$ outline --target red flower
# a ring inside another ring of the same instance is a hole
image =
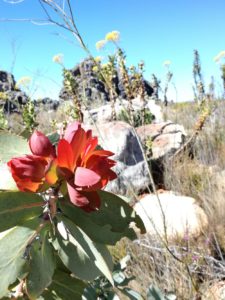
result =
[[[115,165],[115,162],[107,157],[114,155],[111,151],[97,150],[98,141],[97,137],[92,137],[92,133],[90,130],[86,131],[82,128],[80,123],[75,122],[68,126],[65,132],[64,138],[59,140],[57,151],[57,157],[54,147],[46,136],[40,132],[36,131],[33,133],[29,141],[29,144],[32,154],[22,157],[14,158],[8,162],[12,175],[18,187],[21,191],[39,192],[45,190],[51,185],[57,185],[62,186],[63,181],[66,181],[70,201],[75,205],[87,211],[95,210],[100,207],[100,199],[97,190],[104,188],[109,181],[114,179],[118,176],[110,169]]]
[[[67,186],[70,199],[73,204],[82,208],[87,211],[95,210],[100,207],[100,199],[98,195],[97,190],[104,188],[109,181],[114,179],[118,176],[110,169],[115,165],[115,162],[107,157],[114,155],[111,151],[99,150],[96,149],[98,142],[97,137],[92,137],[92,133],[91,130],[85,131],[77,121],[67,127],[64,137],[65,138],[60,140],[58,144],[57,165],[61,173],[67,182]]]
[[[24,191],[36,192],[42,190],[44,186],[48,187],[48,182],[45,177],[46,172],[48,169],[51,162],[55,156],[55,151],[54,147],[46,136],[39,131],[35,131],[30,138],[29,143],[30,149],[32,153],[31,155],[26,155],[22,157],[12,158],[8,163],[10,170],[19,190]]]

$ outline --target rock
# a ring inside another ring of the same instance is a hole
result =
[[[133,127],[126,123],[117,121],[118,122],[113,122],[97,125],[97,129],[93,126],[86,126],[86,129],[93,129],[93,135],[99,136],[99,143],[104,149],[108,149],[116,154],[112,158],[116,160],[117,164],[114,169],[118,175],[118,179],[111,182],[107,185],[107,190],[117,194],[126,195],[131,195],[139,193],[145,190],[150,185],[150,181],[148,173],[148,166],[143,157],[142,151]]]
[[[164,228],[163,213],[165,217],[165,222],[167,235],[168,239],[172,239],[176,237],[184,238],[195,237],[199,236],[204,228],[208,225],[208,220],[206,215],[204,211],[198,206],[193,198],[184,196],[178,195],[171,191],[168,191],[158,194],[159,202],[158,200],[156,195],[152,194],[145,195],[139,202],[135,204],[134,208],[138,214],[142,219],[145,225],[148,234],[153,235],[157,235],[156,229],[160,235],[165,236]],[[160,200],[162,211],[160,207],[159,203]]]
[[[52,98],[46,97],[45,98],[38,100],[40,101],[35,101],[35,105],[40,108],[41,104],[42,105],[44,106],[44,110],[46,111],[53,110],[57,110],[58,107],[60,103],[59,102],[59,101],[51,99]]]
[[[161,106],[156,104],[156,101],[154,100],[150,97],[146,97],[145,99],[146,103],[145,108],[151,112],[154,117],[154,123],[164,122],[163,121],[163,116]],[[142,109],[142,101],[140,97],[139,96],[135,98],[132,101],[134,108],[135,111],[138,111]]]
[[[137,134],[142,134],[145,127],[138,127],[139,131],[136,132],[133,127],[127,123],[120,121],[114,121],[116,122],[98,123],[95,126],[91,125],[86,125],[86,129],[93,129],[93,134],[99,136],[99,143],[104,149],[108,149],[116,154],[113,158],[118,162],[115,168],[116,173],[119,174],[118,179],[113,181],[108,184],[108,189],[112,192],[124,195],[138,194],[146,190],[150,186],[149,167],[143,156],[143,149]],[[163,176],[163,161],[165,157],[171,155],[182,143],[176,142],[174,146],[174,140],[179,133],[182,132],[180,126],[172,123],[162,123],[160,124],[150,124],[153,126],[146,126],[148,135],[153,138],[152,148],[153,156],[151,159],[152,175],[157,186],[163,186],[164,181]],[[168,143],[159,143],[161,135],[163,136],[162,141],[166,141]],[[102,109],[102,115],[105,113]],[[168,130],[170,126],[172,130]]]
[[[0,92],[2,92],[13,91],[15,88],[15,80],[13,75],[12,74],[5,71],[0,71]]]
[[[84,123],[86,124],[93,123],[93,121],[100,123],[110,122],[111,121],[112,113],[112,105],[110,104],[106,104],[94,109],[92,109],[88,111],[84,111]],[[155,104],[155,101],[150,99],[151,98],[147,98],[146,105],[145,104],[146,111],[150,111],[153,116],[154,122],[161,122],[163,118],[162,116],[161,107]],[[120,118],[122,111],[126,111],[126,110],[128,106],[128,101],[123,99],[123,100],[116,99],[115,108],[117,118]],[[140,112],[142,108],[142,103],[141,99],[138,97],[132,100],[134,112],[134,114]]]
[[[182,146],[184,142],[186,137],[186,133],[182,125],[171,123],[173,122],[167,121],[169,122],[163,122],[156,124],[150,124],[139,127],[136,129],[137,133],[143,144],[145,144],[146,140],[150,139],[152,143],[152,155],[151,159],[154,160],[162,159],[171,155]]]
[[[94,101],[102,104],[108,101],[109,101],[109,94],[105,85],[97,76],[97,75],[94,71],[93,73],[94,62],[90,59],[85,59],[84,61],[77,65],[71,70],[70,70],[77,85],[77,93],[82,102],[85,94],[86,101],[92,102]],[[59,98],[62,100],[71,100],[71,97],[67,92],[64,87],[63,87],[60,92]]]
[[[4,106],[4,112],[7,113],[19,112],[21,107],[22,106],[26,104],[28,100],[28,96],[23,92],[19,89],[16,89],[16,83],[13,75],[12,74],[5,71],[0,71],[0,92],[4,94],[3,96],[3,100],[0,99],[0,106]]]
[[[202,293],[202,300],[225,300],[225,281],[217,281],[219,282],[214,282],[207,290],[205,293],[205,289]]]
[[[21,107],[22,106],[26,104],[28,100],[28,97],[24,92],[20,91],[9,91],[5,92],[6,95],[8,100],[4,103],[4,112],[7,113],[19,112]]]
[[[100,79],[98,74],[92,70],[95,65],[92,59],[88,58],[82,62],[74,67],[74,68],[70,70],[77,85],[77,92],[79,99],[83,100],[85,94],[86,101],[87,100],[90,102],[97,102],[103,104],[110,100],[109,90],[107,86],[104,81]],[[126,93],[122,81],[120,77],[119,71],[116,71],[112,81],[114,85],[114,89],[117,94],[118,98],[126,99]],[[65,87],[63,87],[60,92],[59,98],[63,100],[71,100],[71,96],[66,91]],[[147,96],[151,96],[153,93],[153,89],[148,81],[144,80],[145,91]]]

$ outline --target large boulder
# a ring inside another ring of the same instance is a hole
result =
[[[137,133],[143,144],[145,144],[147,140],[150,140],[152,144],[152,155],[151,159],[155,160],[159,159],[164,158],[171,155],[182,146],[184,142],[186,137],[186,133],[182,125],[176,124],[170,121],[166,121],[168,122],[163,122],[154,124],[150,124],[142,126],[137,128]]]
[[[4,71],[1,70],[0,73],[0,92],[2,92],[13,91],[15,88],[15,81],[14,77],[11,73]]]
[[[110,104],[106,104],[97,108],[89,110],[90,111],[84,111],[84,123],[87,124],[91,123],[94,121],[97,123],[101,123],[110,122],[112,118],[112,105]],[[155,101],[150,98],[146,98],[146,101],[145,106],[146,112],[150,112],[152,115],[152,119],[154,123],[161,122],[163,121],[162,110],[161,112],[161,107],[155,103]],[[115,103],[115,110],[117,118],[121,118],[122,113],[127,111],[128,104],[128,100],[121,100],[117,98],[116,102]],[[139,96],[136,98],[132,99],[132,105],[134,113],[135,115],[143,109],[143,103]]]
[[[165,237],[165,229],[168,239],[172,239],[177,237],[189,239],[190,238],[199,236],[208,224],[208,220],[206,215],[204,211],[196,203],[194,198],[178,195],[171,191],[166,191],[157,195],[153,194],[148,194],[144,196],[135,204],[134,208],[143,221],[146,228],[148,234],[155,236],[158,234]]]
[[[119,175],[117,179],[111,182],[107,185],[107,189],[112,192],[124,195],[135,195],[147,190],[151,183],[149,175],[149,166],[143,155],[143,148],[139,138],[135,129],[127,123],[120,121],[112,122],[93,125],[86,125],[86,128],[91,128],[94,135],[98,136],[100,146],[115,153],[114,158],[117,162],[115,169],[116,173]],[[169,156],[168,146],[165,150],[161,149],[161,153],[165,153]],[[159,153],[158,144],[156,144],[157,150]],[[157,184],[157,177],[154,178]],[[154,153],[154,143],[152,149]],[[153,171],[153,175],[158,172]]]
[[[20,107],[26,104],[28,100],[28,96],[23,92],[20,89],[16,88],[16,83],[13,75],[12,74],[5,71],[0,71],[0,93],[3,93],[0,97],[0,106],[4,106],[4,112],[7,113],[19,112],[20,111]]]
[[[127,195],[131,196],[147,189],[150,184],[148,165],[144,159],[141,146],[138,139],[133,127],[126,123],[117,121],[118,122],[113,122],[102,124],[97,125],[97,129],[95,126],[86,126],[92,129],[94,135],[98,136],[100,146],[111,151],[116,154],[111,158],[116,159],[117,163],[114,169],[118,175],[118,179],[114,180],[107,185],[107,190],[118,194]]]
[[[5,92],[7,99],[4,103],[4,112],[7,113],[20,112],[20,107],[26,104],[28,100],[28,96],[23,92],[19,90],[14,90],[16,91],[9,91]]]

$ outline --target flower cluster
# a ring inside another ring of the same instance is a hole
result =
[[[112,32],[107,33],[105,37],[105,40],[108,41],[118,42],[120,38],[120,32],[116,31],[112,31]]]
[[[38,131],[35,131],[30,138],[29,143],[31,154],[11,159],[8,163],[10,170],[19,190],[31,192],[41,192],[46,190],[52,186],[63,190],[63,186],[67,185],[67,191],[71,202],[75,205],[87,211],[92,211],[100,208],[100,199],[97,191],[105,187],[107,183],[118,176],[110,169],[115,165],[115,161],[108,158],[114,154],[112,152],[104,150],[98,150],[98,141],[97,137],[93,137],[91,130],[85,131],[79,122],[74,122],[67,127],[63,137],[59,140],[57,148],[51,144],[50,140],[45,135]]]
[[[218,63],[219,63],[221,59],[225,57],[225,51],[222,51],[220,52],[215,56],[213,60]]]
[[[99,50],[103,49],[106,43],[106,41],[105,40],[101,40],[95,43],[97,44],[95,45],[97,50]]]
[[[18,80],[16,84],[16,88],[25,87],[26,87],[31,83],[32,79],[32,78],[28,76],[24,76],[22,77]]]
[[[56,63],[63,65],[63,62],[64,58],[63,54],[59,53],[59,54],[54,55],[52,59],[53,62]]]

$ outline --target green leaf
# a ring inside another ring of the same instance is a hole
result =
[[[42,206],[44,203],[42,197],[39,196],[33,193],[17,192],[0,192],[0,232],[8,229],[17,225],[21,224],[26,221],[42,214],[43,209]]]
[[[60,271],[57,271],[54,276],[52,282],[52,283],[37,300],[79,300],[83,299],[82,297],[84,289],[86,286],[86,284],[80,280],[72,277],[68,274]]]
[[[0,163],[0,190],[5,190],[14,191],[18,190],[17,186],[7,165],[8,164],[4,164]]]
[[[157,287],[153,285],[151,285],[148,290],[147,297],[148,300],[166,300],[166,299],[163,294],[158,287]]]
[[[126,236],[132,240],[136,238],[136,234],[134,230],[130,228],[130,224],[133,223],[144,233],[145,229],[144,225],[142,221],[129,204],[119,197],[111,193],[103,191],[98,191],[101,198],[101,206],[99,210],[95,212],[87,213],[72,204],[69,200],[65,200],[60,202],[60,207],[63,213],[82,229],[91,239],[99,243],[111,245],[115,245],[121,238]]]
[[[129,298],[127,299],[134,300],[144,300],[144,298],[137,292],[127,287],[127,288],[120,289],[121,292]]]
[[[111,272],[113,268],[113,265],[111,257],[107,248],[103,245],[95,243],[77,226],[65,217],[62,217],[62,221],[58,223],[57,228],[59,233],[57,239],[54,244],[59,255],[65,266],[79,278],[83,280],[93,280],[99,276],[103,274],[111,283],[113,286],[113,281]]]
[[[51,284],[53,275],[55,270],[55,259],[52,246],[48,240],[48,229],[50,228],[45,228],[40,234],[40,238],[33,243],[30,257],[31,257],[30,267],[30,271],[26,280],[26,284],[27,292],[29,296],[29,299],[37,299],[37,297],[41,295],[45,288]]]
[[[20,136],[7,134],[3,133],[0,133],[0,143],[1,147],[0,158],[0,162],[6,162],[10,160],[11,158],[24,155],[25,154],[31,154],[28,143],[24,138]]]
[[[60,136],[57,132],[53,132],[55,133],[52,133],[48,135],[47,136],[52,144],[55,145],[57,144],[60,138]]]
[[[26,255],[27,246],[35,232],[39,226],[40,222],[37,220],[32,220],[21,226],[14,227],[4,232],[0,233],[0,272],[1,276],[0,285],[0,298],[7,294],[9,285],[13,284],[18,278],[20,279],[24,278],[27,273],[27,264],[28,262],[25,257]]]

